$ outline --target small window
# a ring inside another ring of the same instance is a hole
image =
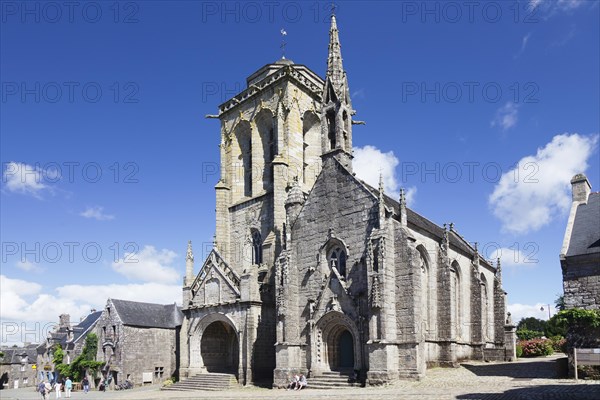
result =
[[[25,365],[21,365],[20,367],[20,371],[23,372],[25,371]]]
[[[253,258],[253,263],[254,265],[258,265],[262,264],[263,260],[262,247],[262,242],[260,232],[257,230],[253,230],[252,235]]]
[[[158,378],[162,378],[164,373],[164,367],[155,367],[155,377]]]
[[[112,328],[112,334],[114,338],[116,335],[116,325],[113,325]]]
[[[103,328],[102,326],[102,331],[103,337],[106,337],[106,326],[104,326]]]
[[[335,247],[331,252],[329,257],[329,261],[331,268],[335,267],[341,276],[345,278],[346,274],[346,254],[344,250],[340,247]]]
[[[111,315],[111,311],[110,307],[107,307],[107,313],[109,317]]]
[[[28,383],[28,379],[29,378],[25,377],[23,379],[23,385],[27,385]]]

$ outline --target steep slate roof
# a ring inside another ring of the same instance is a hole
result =
[[[577,208],[570,239],[569,246],[566,256],[573,256],[597,253],[600,253],[600,192],[589,193],[587,204],[580,204]]]
[[[162,305],[160,304],[136,302],[116,299],[111,300],[123,324],[132,326],[169,329],[182,325],[183,315],[179,307],[175,304]]]
[[[95,324],[101,315],[103,311],[97,311],[92,313],[87,316],[79,323],[73,328],[73,342],[77,342],[80,338],[84,337],[86,332]]]
[[[435,236],[441,241],[444,234],[444,229],[416,212],[407,207],[407,221],[409,225],[413,225]],[[463,237],[453,230],[449,230],[449,238],[450,246],[455,248],[469,256],[473,257],[475,254],[475,250]],[[394,214],[399,215],[400,213],[400,207],[399,203],[385,194],[384,195],[386,206],[392,210]],[[363,181],[359,181],[363,184],[377,197],[379,196],[379,191]],[[482,257],[480,261],[481,261],[494,269],[493,265]]]
[[[28,363],[35,363],[37,358],[36,344],[24,347],[12,348],[4,348],[1,350],[4,354],[1,364],[21,364],[21,355],[25,353],[28,358]]]

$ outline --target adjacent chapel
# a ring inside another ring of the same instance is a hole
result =
[[[234,374],[240,384],[272,383],[274,387],[284,387],[293,373],[305,373],[311,380],[326,376],[346,376],[368,385],[384,384],[402,378],[420,378],[430,366],[452,366],[465,359],[505,360],[514,358],[514,329],[506,315],[506,294],[502,286],[500,263],[492,265],[450,225],[439,226],[408,208],[402,191],[398,199],[387,197],[381,183],[377,189],[354,177],[352,163],[353,110],[346,72],[343,66],[336,17],[331,17],[326,75],[324,80],[309,68],[285,59],[266,65],[248,77],[246,89],[219,107],[221,174],[216,186],[216,234],[213,248],[195,276],[192,246],[188,245],[183,293],[180,364],[182,380],[198,374],[217,372]]]

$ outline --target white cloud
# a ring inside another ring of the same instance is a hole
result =
[[[42,268],[37,264],[32,263],[28,260],[21,260],[16,263],[16,266],[20,269],[27,272],[37,272],[42,271]]]
[[[4,163],[3,178],[3,182],[6,188],[11,192],[19,193],[32,196],[39,199],[42,199],[42,192],[49,189],[49,187],[43,183],[44,171],[39,167],[17,162],[10,162],[5,164]]]
[[[399,165],[399,161],[392,150],[386,153],[371,145],[367,145],[363,147],[355,147],[353,150],[354,159],[353,160],[353,168],[358,178],[364,181],[373,187],[378,188],[380,175],[383,177],[384,190],[387,195],[397,200],[400,192],[400,183],[395,169]],[[417,190],[416,187],[410,187],[405,190],[407,201],[407,205],[412,206],[414,203]]]
[[[55,294],[43,293],[41,285],[33,282],[9,278],[4,275],[0,275],[0,314],[2,318],[1,343],[41,342],[58,320],[58,315],[64,313],[70,314],[72,322],[77,322],[82,317],[87,315],[92,308],[100,310],[104,307],[108,298],[112,298],[164,304],[171,304],[175,302],[181,303],[181,287],[178,283],[172,285],[160,283],[90,285],[66,285],[55,289]]]
[[[516,325],[522,318],[533,317],[544,320],[548,320],[548,304],[538,303],[531,305],[515,303],[516,304],[508,304],[507,308],[511,315],[514,324]],[[551,309],[550,312],[552,316],[558,311],[554,308],[554,304],[550,304]]]
[[[584,4],[584,0],[558,0],[556,4],[560,8],[564,10],[570,10],[578,8]]]
[[[537,265],[537,261],[536,257],[537,251],[537,246],[534,242],[525,244],[525,248],[521,250],[517,248],[493,247],[489,247],[490,255],[484,254],[484,256],[495,263],[499,257],[501,262],[502,267],[515,267],[519,266],[526,267],[532,267]]]
[[[499,126],[503,130],[507,130],[515,126],[518,121],[518,107],[515,103],[507,102],[506,104],[497,110],[494,118],[491,122],[491,127]]]
[[[531,35],[531,33],[528,33],[528,34],[524,36],[522,40],[522,44],[520,52],[522,52],[524,51],[527,44]]]
[[[587,3],[593,8],[595,2],[583,0],[530,0],[528,4],[528,9],[527,11],[532,13],[527,17],[533,20],[539,17],[546,19],[560,13],[569,13],[583,6]]]
[[[92,207],[87,207],[85,211],[81,212],[79,215],[86,218],[92,218],[100,221],[107,220],[112,220],[116,217],[114,215],[106,214],[102,211],[104,211],[104,207],[96,206]]]
[[[571,203],[570,180],[574,175],[585,171],[588,166],[587,160],[595,149],[598,142],[598,135],[590,136],[565,133],[554,137],[551,142],[538,149],[536,154],[522,158],[515,168],[503,174],[488,199],[489,204],[495,216],[501,220],[503,231],[520,234],[538,230],[569,209]]]
[[[130,253],[126,253],[124,257],[112,263],[112,268],[117,272],[131,279],[146,282],[173,283],[177,282],[180,277],[179,273],[171,265],[177,254],[170,250],[165,249],[158,251],[152,246],[146,245],[140,252]]]

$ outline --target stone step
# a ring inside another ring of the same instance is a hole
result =
[[[212,373],[206,373],[204,374],[199,374],[191,377],[183,381],[178,382],[168,387],[162,388],[163,390],[182,391],[189,391],[210,390],[208,391],[226,390],[231,388],[238,384],[235,375],[230,374]]]
[[[357,382],[349,383],[350,377],[354,375],[354,373],[351,369],[347,371],[327,371],[322,373],[318,376],[312,377],[308,379],[308,388],[319,389],[332,389],[349,387],[360,386],[360,383]]]

